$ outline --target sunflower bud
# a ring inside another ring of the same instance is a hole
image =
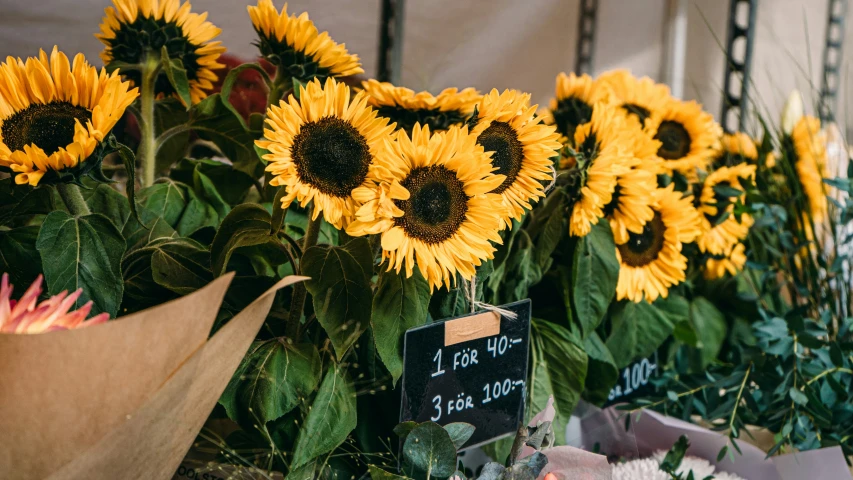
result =
[[[804,109],[802,96],[798,90],[792,91],[787,100],[783,109],[781,121],[782,130],[786,134],[790,135],[793,131],[795,126],[803,115]]]

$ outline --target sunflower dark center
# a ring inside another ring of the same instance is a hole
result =
[[[629,113],[637,117],[642,125],[650,115],[650,111],[644,107],[634,104],[626,103],[621,106],[625,110]]]
[[[308,79],[316,77],[322,80],[332,74],[331,69],[319,66],[319,56],[320,52],[316,52],[318,59],[304,51],[297,50],[287,43],[287,36],[279,41],[276,36],[268,37],[261,31],[256,30],[259,40],[256,44],[263,56],[274,65],[283,69],[293,77]]]
[[[654,138],[660,141],[662,144],[658,151],[658,156],[666,160],[677,160],[683,158],[690,152],[691,146],[691,138],[689,133],[681,123],[667,120],[662,122],[658,128],[658,131]]]
[[[108,40],[113,60],[133,64],[142,64],[147,51],[159,55],[164,45],[168,50],[170,59],[180,59],[186,71],[189,80],[196,80],[201,67],[198,62],[199,58],[195,51],[201,46],[191,43],[184,35],[182,28],[174,22],[168,22],[140,16],[133,22],[120,24],[120,28],[115,32],[115,38]],[[155,92],[170,95],[175,91],[165,73],[161,71],[155,83]],[[137,85],[141,85],[141,73],[134,69],[123,69],[121,73]]]
[[[395,219],[395,224],[402,227],[409,237],[415,238],[430,244],[440,243],[450,238],[459,228],[465,220],[468,207],[467,202],[468,198],[464,191],[464,186],[453,171],[439,165],[414,168],[401,184],[410,192],[410,198],[406,200],[395,200],[396,205],[404,211],[404,215]]]
[[[590,121],[592,117],[593,107],[577,97],[568,97],[558,101],[556,110],[552,112],[556,126],[559,132],[570,139],[572,139],[575,131],[578,126]]]
[[[493,152],[491,160],[493,166],[499,169],[494,173],[507,176],[504,182],[495,189],[492,193],[501,193],[512,185],[521,169],[524,157],[523,146],[514,128],[505,122],[492,122],[492,124],[479,135],[477,142],[488,152]]]
[[[660,213],[656,212],[655,217],[645,225],[642,233],[638,234],[631,232],[629,234],[629,240],[624,244],[618,246],[619,251],[622,258],[622,263],[634,267],[641,267],[649,264],[657,259],[659,252],[663,249],[665,228]]]
[[[13,151],[22,150],[25,145],[36,145],[49,155],[73,142],[76,119],[84,125],[91,120],[91,113],[88,109],[65,102],[53,102],[46,104],[33,104],[7,118],[2,125],[2,134],[4,143]]]
[[[456,110],[446,111],[442,111],[438,109],[409,109],[398,106],[383,105],[377,108],[378,114],[383,117],[388,118],[397,124],[396,128],[411,133],[416,123],[429,126],[431,132],[447,130],[453,125],[462,125],[465,121],[466,116],[461,112]]]
[[[294,137],[291,154],[301,181],[311,185],[326,194],[340,198],[349,196],[352,190],[361,185],[366,177],[371,160],[370,150],[366,140],[353,125],[337,117],[324,117],[318,121],[305,123],[298,134]]]
[[[621,194],[621,185],[617,184],[612,195],[611,202],[607,204],[604,208],[604,217],[607,218],[611,216],[615,211],[619,203],[619,199]]]

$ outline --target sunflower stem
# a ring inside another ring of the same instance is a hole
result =
[[[278,105],[285,93],[293,88],[293,81],[291,76],[282,67],[278,67],[277,71],[270,90],[268,98],[268,107],[274,105]]]
[[[156,164],[157,142],[155,134],[154,116],[155,108],[155,85],[160,66],[160,60],[159,55],[153,52],[147,52],[142,63],[140,94],[140,117],[139,121],[141,133],[140,156],[143,169],[143,175],[141,179],[141,184],[143,188],[153,184],[156,176]]]
[[[307,295],[307,291],[303,281],[295,285],[285,335],[296,343],[298,343],[301,332],[301,319]],[[303,254],[318,242],[320,228],[322,221],[322,216],[318,216],[315,220],[313,217],[313,207],[308,213],[309,219],[308,225],[303,240],[302,250]]]
[[[76,217],[87,215],[89,215],[91,212],[78,186],[71,184],[59,183],[56,187],[59,194],[71,214]]]

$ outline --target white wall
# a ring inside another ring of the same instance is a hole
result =
[[[403,83],[413,88],[436,91],[449,86],[474,86],[483,90],[512,87],[531,92],[536,102],[545,104],[552,94],[554,78],[559,71],[571,71],[574,63],[579,0],[408,0],[406,7],[406,33],[404,45]],[[819,85],[828,0],[760,0],[753,72],[757,102],[769,107],[770,114],[776,116],[789,90],[796,87],[808,95],[810,84]],[[0,0],[0,55],[26,56],[58,43],[68,53],[82,51],[95,62],[102,46],[93,36],[108,0]],[[639,74],[662,78],[667,0],[600,0],[595,62],[596,72],[624,66]],[[702,101],[710,112],[719,115],[723,77],[724,54],[715,37],[724,44],[728,0],[689,0],[685,97]],[[290,12],[308,11],[318,26],[361,56],[367,74],[375,73],[380,0],[290,0]],[[210,20],[224,29],[221,39],[232,52],[248,58],[254,55],[253,32],[242,0],[195,0],[194,11],[209,10]],[[845,59],[853,52],[853,23],[851,19]],[[843,121],[845,101],[839,109]]]

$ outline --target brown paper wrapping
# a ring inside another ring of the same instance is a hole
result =
[[[226,275],[193,294],[99,326],[35,335],[0,335],[0,469],[6,478],[26,479],[171,478],[260,328],[272,304],[274,292],[305,277],[287,277],[254,301],[207,341],[207,337],[232,276]]]

